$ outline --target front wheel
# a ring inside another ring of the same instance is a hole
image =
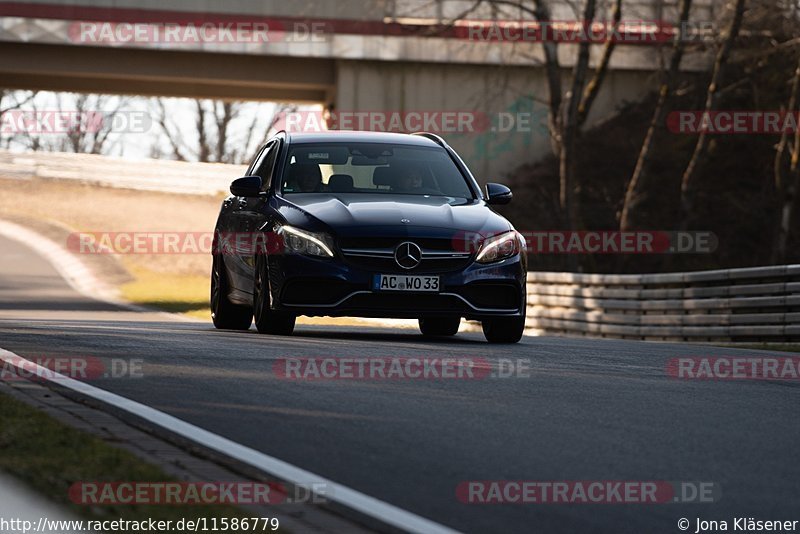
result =
[[[256,326],[259,333],[263,334],[282,335],[291,335],[294,329],[296,316],[282,312],[275,311],[270,308],[270,302],[267,267],[266,260],[263,255],[259,255],[256,260],[256,265],[254,279],[254,304],[253,308]]]
[[[211,289],[210,301],[213,325],[218,329],[237,330],[248,330],[252,322],[253,310],[247,306],[235,305],[228,300],[229,284],[222,256],[214,255],[212,260]]]
[[[460,322],[460,317],[448,317],[444,318],[423,318],[419,319],[419,326],[421,333],[425,336],[452,336],[458,333]]]
[[[484,335],[489,343],[518,343],[522,337],[525,326],[525,316],[520,317],[499,317],[486,319],[482,321],[482,327]]]

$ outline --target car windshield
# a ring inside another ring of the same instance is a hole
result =
[[[282,181],[282,192],[286,194],[309,193],[349,193],[396,194],[430,196],[441,196],[457,199],[473,199],[474,197],[465,177],[444,149],[381,143],[328,143],[324,144],[303,144],[292,147]]]

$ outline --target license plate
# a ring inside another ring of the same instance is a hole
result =
[[[438,276],[421,276],[399,275],[375,274],[373,281],[373,290],[378,291],[395,291],[418,292],[438,292],[440,288]]]

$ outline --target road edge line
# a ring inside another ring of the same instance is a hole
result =
[[[38,378],[57,385],[142,419],[155,426],[196,443],[217,453],[269,474],[279,479],[301,487],[311,488],[322,483],[331,493],[325,494],[325,498],[374,520],[400,530],[424,534],[454,534],[458,531],[332,481],[289,463],[250,448],[145,405],[91,385],[65,376],[45,368],[10,351],[0,348],[0,360],[28,373],[34,373]]]
[[[96,277],[89,267],[82,261],[55,241],[31,229],[4,219],[0,219],[0,235],[26,246],[38,254],[50,264],[67,283],[74,290],[84,297],[116,306],[128,311],[143,313],[155,313],[176,321],[187,322],[198,322],[182,315],[150,308],[127,302],[115,296],[112,288]]]

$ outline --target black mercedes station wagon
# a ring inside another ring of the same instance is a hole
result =
[[[524,331],[526,306],[526,259],[524,239],[506,219],[488,206],[509,203],[513,193],[504,185],[488,184],[484,193],[457,153],[436,135],[359,132],[330,132],[315,134],[288,134],[281,131],[262,148],[249,167],[246,176],[231,183],[231,195],[223,201],[215,232],[211,286],[211,303],[214,326],[221,329],[247,330],[254,319],[260,333],[291,335],[297,316],[343,316],[418,319],[421,332],[427,336],[452,336],[458,332],[461,318],[481,321],[486,340],[495,343],[519,342]]]

